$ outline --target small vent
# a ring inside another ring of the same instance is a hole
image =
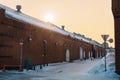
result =
[[[64,30],[65,26],[63,24],[62,26],[62,30]]]
[[[17,12],[21,12],[21,5],[16,5]]]

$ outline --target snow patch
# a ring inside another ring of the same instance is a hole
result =
[[[115,53],[111,52],[112,53],[107,53],[106,58],[106,66],[107,72],[114,72],[115,70]],[[103,57],[100,62],[101,63],[99,63],[94,67],[90,70],[89,69],[88,73],[94,73],[94,74],[98,73],[105,72],[105,57]]]

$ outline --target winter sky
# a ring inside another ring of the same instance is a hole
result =
[[[17,4],[22,5],[22,9],[21,12],[34,17],[44,21],[48,21],[53,23],[57,25],[58,26],[65,25],[65,28],[67,31],[79,33],[84,35],[87,37],[92,38],[92,39],[97,41],[101,43],[103,42],[102,37],[101,39],[101,34],[108,34],[110,35],[109,38],[114,38],[114,24],[113,17],[111,9],[111,0],[0,0],[0,4],[2,4],[12,8],[15,9],[15,8]],[[113,43],[109,45],[114,47],[114,43]]]

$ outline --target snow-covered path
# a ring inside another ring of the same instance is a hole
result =
[[[31,70],[22,72],[12,71],[8,71],[4,73],[5,72],[0,72],[0,80],[119,80],[120,76],[115,74],[114,72],[108,72],[110,71],[104,72],[100,72],[100,74],[98,69],[104,70],[104,66],[103,63],[101,67],[101,62],[104,60],[99,59],[95,59],[93,60],[86,60],[82,61],[78,60],[68,63],[70,62],[54,63],[48,65],[50,66],[47,66],[42,69],[41,70],[39,66],[36,66],[36,70],[35,71]]]
[[[40,72],[36,73],[36,70],[35,73],[33,70],[31,73],[31,71],[28,73],[33,75],[34,72],[34,76],[35,75],[42,76],[46,76],[41,78],[44,79],[50,80],[48,79],[55,80],[72,80],[76,78],[77,77],[78,77],[83,73],[87,71],[97,64],[99,63],[100,59],[95,59],[97,60],[91,60],[93,61],[89,60],[83,61],[78,60],[71,63],[65,63],[67,62],[63,63],[60,63],[50,64],[49,67],[47,67],[42,70],[39,70],[41,71],[37,70],[38,71]]]

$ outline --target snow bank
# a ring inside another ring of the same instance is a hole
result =
[[[106,58],[106,66],[107,72],[114,72],[115,70],[115,53],[111,52],[109,53],[107,53]],[[100,62],[101,63],[99,63],[94,67],[87,72],[89,73],[96,73],[94,74],[98,73],[106,71],[105,70],[105,57],[103,57]]]
[[[107,70],[110,71],[115,71],[115,53],[108,53],[106,57],[107,66]]]
[[[83,78],[81,79],[86,80],[89,78],[91,80],[119,80],[120,76],[120,75],[116,74],[115,71],[115,53],[113,52],[109,52],[111,53],[107,53],[106,58],[106,67],[107,71],[105,71],[105,57],[103,57],[99,63],[95,66],[94,67],[87,71],[85,72],[87,73],[82,74],[82,76]],[[88,78],[83,77],[85,76],[88,76]]]

